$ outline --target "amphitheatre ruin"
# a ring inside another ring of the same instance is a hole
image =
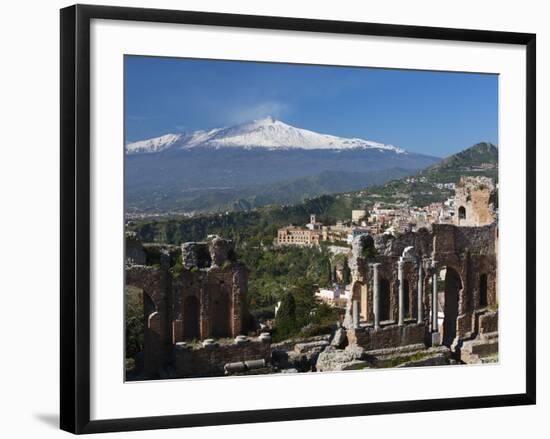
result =
[[[129,232],[126,238],[126,285],[138,288],[143,291],[144,334],[143,351],[136,363],[137,373],[128,379],[180,378],[285,372],[323,372],[387,367],[432,366],[455,364],[488,363],[498,361],[498,228],[494,206],[494,188],[490,179],[468,177],[461,180],[456,189],[455,204],[458,213],[453,224],[436,224],[396,236],[391,234],[361,235],[354,238],[348,259],[352,275],[351,296],[341,320],[336,322],[332,333],[306,339],[273,343],[269,332],[259,328],[246,308],[248,269],[236,258],[233,243],[218,236],[210,236],[203,242],[187,242],[179,246],[157,245],[154,250],[160,253],[160,263],[147,265],[147,252],[152,250]],[[174,271],[174,262],[180,255],[182,264]]]

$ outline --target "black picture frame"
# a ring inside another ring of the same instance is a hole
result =
[[[60,128],[61,132],[61,274],[60,427],[75,434],[262,422],[447,410],[535,404],[536,398],[536,246],[536,168],[536,34],[352,22],[167,10],[81,5],[74,5],[61,10],[60,48],[61,52],[60,74],[61,96]],[[508,44],[526,46],[526,145],[527,149],[526,240],[526,361],[525,393],[502,395],[308,407],[213,413],[188,414],[120,419],[90,420],[90,132],[90,23],[91,19],[121,20],[315,32]]]

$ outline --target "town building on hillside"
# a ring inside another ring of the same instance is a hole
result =
[[[288,226],[278,230],[277,241],[278,245],[282,245],[286,246],[290,245],[299,246],[316,246],[320,243],[322,236],[321,230],[312,230],[308,228],[293,226]]]
[[[352,210],[352,213],[351,217],[352,223],[360,223],[360,221],[364,219],[367,215],[367,214],[366,210],[362,209],[358,210]]]
[[[349,233],[350,233],[352,228],[347,224],[342,221],[337,221],[336,225],[323,226],[323,240],[326,241],[333,242],[342,241],[346,241]]]
[[[385,225],[384,223],[372,223],[374,224],[369,224],[368,228],[369,228],[371,235],[377,235],[383,232]]]
[[[316,216],[315,214],[311,214],[310,217],[310,221],[307,225],[306,223],[306,228],[310,230],[321,230],[323,226],[321,222],[319,222],[316,220]]]
[[[352,230],[352,228],[349,224],[339,220],[335,225],[324,225],[316,219],[316,217],[313,213],[310,217],[310,222],[303,227],[290,225],[279,229],[277,235],[277,245],[315,246],[319,245],[321,241],[330,242],[346,242]]]

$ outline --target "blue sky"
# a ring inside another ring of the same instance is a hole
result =
[[[464,149],[480,141],[489,141],[498,145],[498,79],[497,75],[379,69],[245,62],[125,56],[125,117],[126,141],[134,141],[170,133],[226,126],[270,116],[294,126],[343,137],[357,137],[393,144],[411,151],[444,157]]]

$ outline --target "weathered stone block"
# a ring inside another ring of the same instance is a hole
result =
[[[395,325],[384,326],[378,329],[370,328],[366,328],[360,331],[348,330],[347,335],[349,340],[353,340],[360,346],[366,350],[370,350],[409,345],[414,344],[423,343],[425,335],[425,324],[420,324],[412,323],[401,326]]]
[[[335,331],[333,339],[332,339],[330,345],[339,348],[344,348],[347,343],[347,338],[346,331],[344,328],[340,327]]]
[[[258,360],[262,362],[263,366],[269,363],[271,358],[271,349],[270,345],[259,341],[252,340],[244,344],[212,344],[202,347],[195,347],[191,349],[174,349],[173,356],[174,373],[175,377],[218,376],[225,374],[226,372],[237,373],[248,370],[246,363]],[[251,369],[261,363],[250,363]]]
[[[493,312],[488,312],[484,314],[479,316],[479,332],[482,334],[490,333],[498,331],[498,310]]]

